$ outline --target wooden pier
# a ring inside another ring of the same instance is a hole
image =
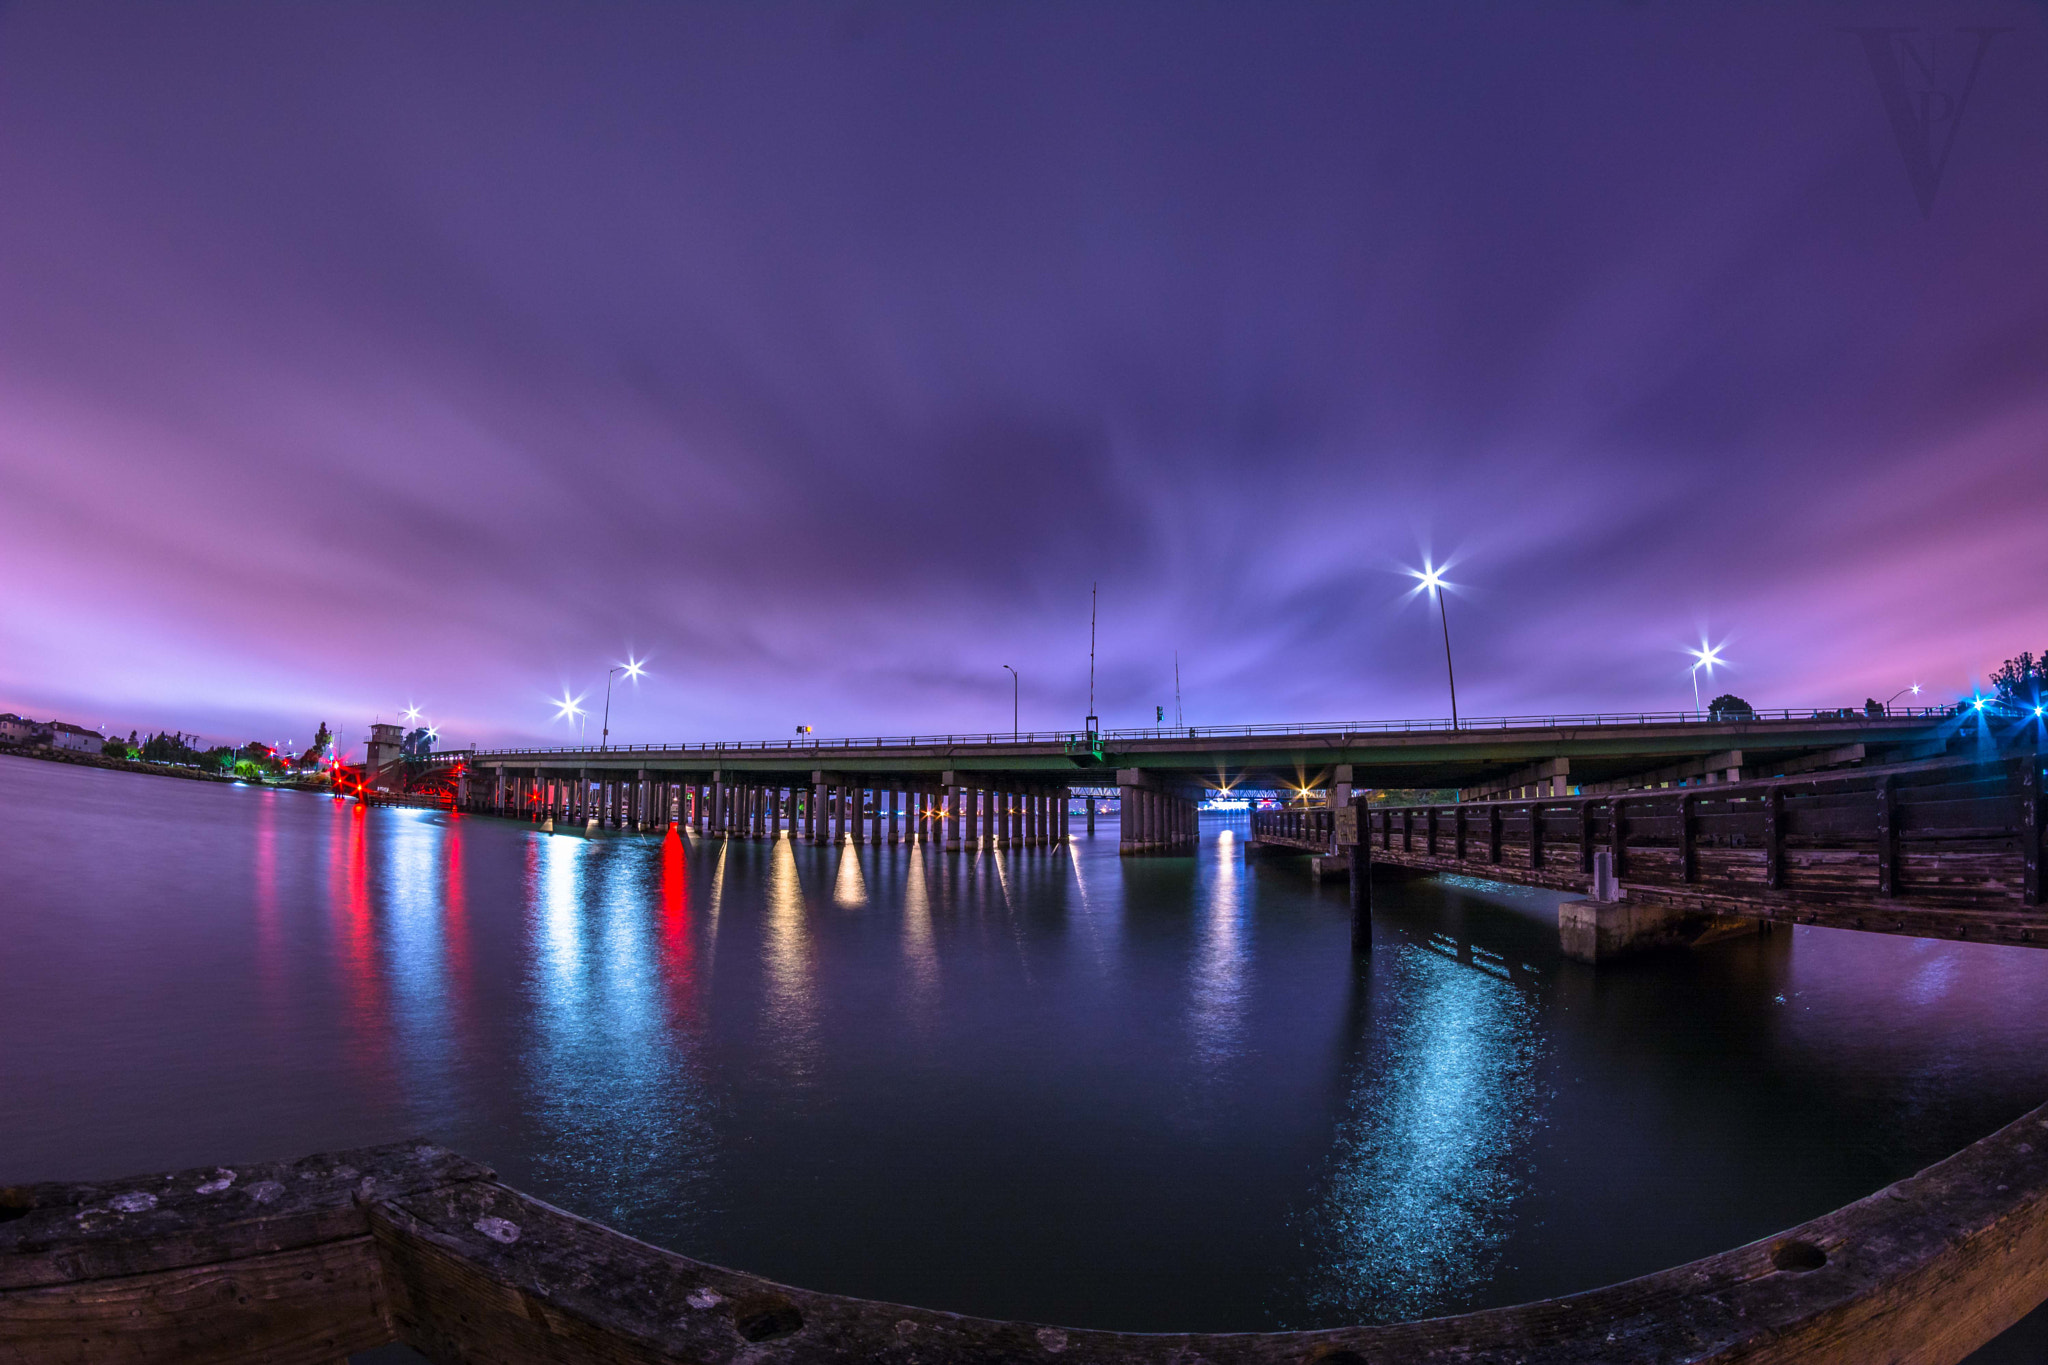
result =
[[[2042,907],[2043,754],[2031,750],[1981,759],[1955,758],[1856,770],[1826,777],[1787,778],[1586,796],[1418,805],[1355,805],[1364,861],[1422,872],[1453,873],[1583,894],[1593,893],[1597,859],[1609,858],[1619,900],[1691,914],[2048,947],[2048,914]],[[1327,809],[1255,812],[1251,835],[1254,844],[1328,855],[1340,852],[1339,812]]]

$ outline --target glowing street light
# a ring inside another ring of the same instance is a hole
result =
[[[409,706],[404,713],[405,719],[409,722],[417,722],[422,714],[417,706]]]
[[[643,664],[630,656],[627,664],[613,666],[607,673],[606,696],[601,742],[601,749],[608,748],[608,719],[612,685],[617,675],[623,672],[629,679],[638,680],[644,673]]]
[[[1915,683],[1906,688],[1902,688],[1886,701],[1885,706],[1888,710],[1889,706],[1900,696],[1905,695],[1909,692],[1916,696],[1920,694],[1922,689],[1920,684]]]
[[[568,720],[573,724],[586,714],[580,706],[581,696],[571,698],[565,687],[564,698],[551,702],[558,709],[554,719]]]
[[[1013,742],[1017,741],[1019,734],[1019,696],[1020,680],[1017,670],[1007,664],[1001,665],[1013,674]]]
[[[1446,583],[1441,569],[1431,565],[1426,559],[1423,571],[1409,571],[1410,575],[1420,581],[1417,591],[1427,592],[1434,598],[1439,608],[1446,654],[1447,679],[1449,687],[1451,711],[1451,725],[1454,730],[1459,729],[1455,693],[1455,681],[1448,630],[1445,596]]]
[[[1695,696],[1695,713],[1701,710],[1698,680],[1699,669],[1705,668],[1711,681],[1713,667],[1725,662],[1720,656],[1720,646],[1711,646],[1703,639],[1701,648],[1697,649],[1688,648],[1687,652],[1695,657],[1695,661],[1690,670]]]

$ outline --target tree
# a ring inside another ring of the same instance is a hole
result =
[[[2044,650],[2042,657],[2038,659],[2030,652],[2022,652],[2004,662],[2000,668],[1991,674],[1990,681],[2003,702],[2030,707],[2040,705],[2043,691],[2048,688],[2048,650]]]
[[[129,743],[118,738],[105,740],[102,749],[103,755],[111,758],[126,759],[132,757]]]
[[[140,756],[148,762],[167,764],[193,765],[201,762],[201,756],[188,742],[181,732],[157,732],[144,741],[139,747]]]
[[[1754,719],[1754,709],[1743,699],[1733,694],[1723,694],[1716,697],[1709,703],[1708,710],[1710,716],[1715,720]]]

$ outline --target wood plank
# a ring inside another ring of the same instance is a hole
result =
[[[2042,764],[2038,755],[2023,760],[2020,775],[2020,812],[2022,875],[2022,904],[2029,906],[2041,905],[2042,900],[2042,870],[2044,811],[2042,796]]]
[[[363,1232],[354,1237],[212,1264],[0,1291],[0,1359],[15,1365],[143,1365],[147,1362],[214,1365],[261,1361],[269,1365],[327,1365],[396,1340],[379,1257],[370,1236]]]
[[[1889,777],[1880,777],[1877,781],[1874,796],[1877,844],[1877,895],[1889,899],[1897,894],[1898,881],[1897,872],[1899,851],[1896,818],[1896,792]]]
[[[1628,832],[1624,798],[1617,796],[1610,803],[1611,848],[1614,878],[1619,882],[1629,875],[1627,854]]]
[[[1679,847],[1679,880],[1689,883],[1697,879],[1697,866],[1693,819],[1694,801],[1692,794],[1687,793],[1677,797],[1677,835]]]
[[[415,1141],[313,1156],[290,1162],[243,1163],[85,1183],[53,1183],[9,1187],[5,1203],[27,1213],[0,1222],[0,1289],[47,1285],[119,1275],[134,1275],[267,1253],[363,1234],[366,1228],[356,1201],[359,1195],[421,1188],[488,1174],[487,1170],[431,1143]]]

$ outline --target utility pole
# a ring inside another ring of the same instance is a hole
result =
[[[1019,739],[1019,676],[1016,669],[1007,664],[1003,664],[1004,669],[1012,672],[1013,678],[1013,743]]]

